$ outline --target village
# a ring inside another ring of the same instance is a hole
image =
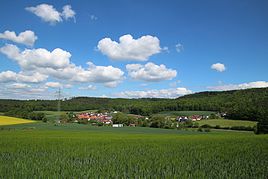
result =
[[[99,112],[101,113],[95,112],[85,112],[76,114],[75,117],[76,119],[73,121],[76,123],[86,124],[90,124],[93,126],[107,126],[118,127],[129,126],[133,127],[140,126],[146,126],[145,123],[148,125],[154,120],[154,117],[148,117],[139,115],[131,114],[124,114],[120,112],[116,111],[112,111],[114,112]],[[165,121],[171,121],[173,126],[176,123],[194,122],[197,121],[209,119],[210,116],[206,115],[191,115],[189,116],[180,116],[174,117],[166,116],[164,117]],[[119,115],[121,115],[121,118],[127,118],[123,121],[118,120]]]

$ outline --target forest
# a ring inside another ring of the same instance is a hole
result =
[[[144,98],[138,99],[107,98],[85,97],[74,97],[70,99],[63,99],[61,102],[61,110],[66,111],[81,111],[90,109],[116,111],[147,116],[163,111],[215,111],[221,113],[226,113],[226,118],[240,120],[253,120],[251,121],[267,120],[268,112],[268,88],[258,88],[252,89],[224,91],[219,92],[213,91],[201,92],[183,96],[175,99]],[[58,102],[57,100],[22,100],[0,99],[0,112],[7,113],[13,113],[21,111],[31,112],[34,111],[56,111]]]

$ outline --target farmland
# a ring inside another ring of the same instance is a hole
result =
[[[0,116],[0,126],[7,125],[19,124],[32,123],[36,121],[22,119],[13,117],[4,116]]]
[[[248,127],[246,126],[254,127],[256,124],[256,122],[252,121],[233,120],[223,119],[209,119],[207,120],[203,120],[196,122],[201,126],[206,124],[211,126],[214,127],[217,125],[221,126],[222,127],[226,127],[239,126],[243,126]]]
[[[116,178],[230,178],[267,178],[268,164],[268,136],[264,135],[255,135],[251,132],[225,132],[213,131],[209,133],[190,131],[144,128],[131,128],[129,127],[117,129],[109,127],[91,127],[86,125],[72,124],[57,126],[51,124],[40,123],[16,125],[15,130],[6,130],[14,127],[9,125],[0,130],[0,178]]]
[[[211,114],[216,113],[212,111],[164,111],[156,114],[155,115],[171,116],[173,117],[182,116],[187,116],[196,115],[200,115],[209,116]]]

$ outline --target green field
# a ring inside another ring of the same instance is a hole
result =
[[[57,120],[57,119],[60,115],[65,114],[70,111],[37,111],[35,112],[40,112],[45,114],[45,115],[48,120],[49,121],[53,121]],[[79,113],[92,112],[97,112],[97,110],[84,110],[86,111],[73,112],[75,113]]]
[[[52,124],[41,123],[4,126],[0,131],[0,178],[267,178],[268,174],[268,135],[255,135],[251,132],[225,132],[213,131],[208,133],[192,131],[187,131],[131,127],[118,128],[106,127],[92,127],[87,125],[69,124],[56,126]]]
[[[204,115],[206,116],[214,113],[216,112],[210,111],[163,111],[165,112],[161,112],[154,115],[170,116],[172,117],[183,116],[199,115]]]
[[[49,121],[54,121],[61,115],[66,113],[67,112],[69,111],[37,111],[35,112],[40,112],[45,114],[45,116],[48,120]]]
[[[197,122],[200,126],[203,125],[207,124],[213,127],[216,127],[214,126],[218,125],[222,127],[226,127],[239,126],[243,126],[248,127],[246,126],[253,127],[255,126],[257,122],[251,121],[234,120],[222,119],[209,119],[207,120],[202,120]]]

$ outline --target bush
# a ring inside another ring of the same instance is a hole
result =
[[[207,124],[205,124],[200,127],[205,128],[211,128],[213,127]]]
[[[200,126],[197,131],[199,132],[203,132],[203,130]]]
[[[211,131],[210,128],[206,128],[205,127],[204,132],[210,132]]]
[[[215,128],[216,129],[221,129],[220,125],[216,125]]]
[[[198,128],[199,127],[199,123],[195,122],[195,124],[194,122],[192,127],[194,128]]]
[[[258,122],[256,126],[254,126],[254,133],[257,134],[268,134],[268,121],[260,121],[262,122]]]
[[[249,126],[245,127],[247,126],[233,126],[229,128],[232,130],[239,130],[252,131],[255,129]]]
[[[185,123],[185,127],[193,127],[194,123],[190,120],[187,120]]]

